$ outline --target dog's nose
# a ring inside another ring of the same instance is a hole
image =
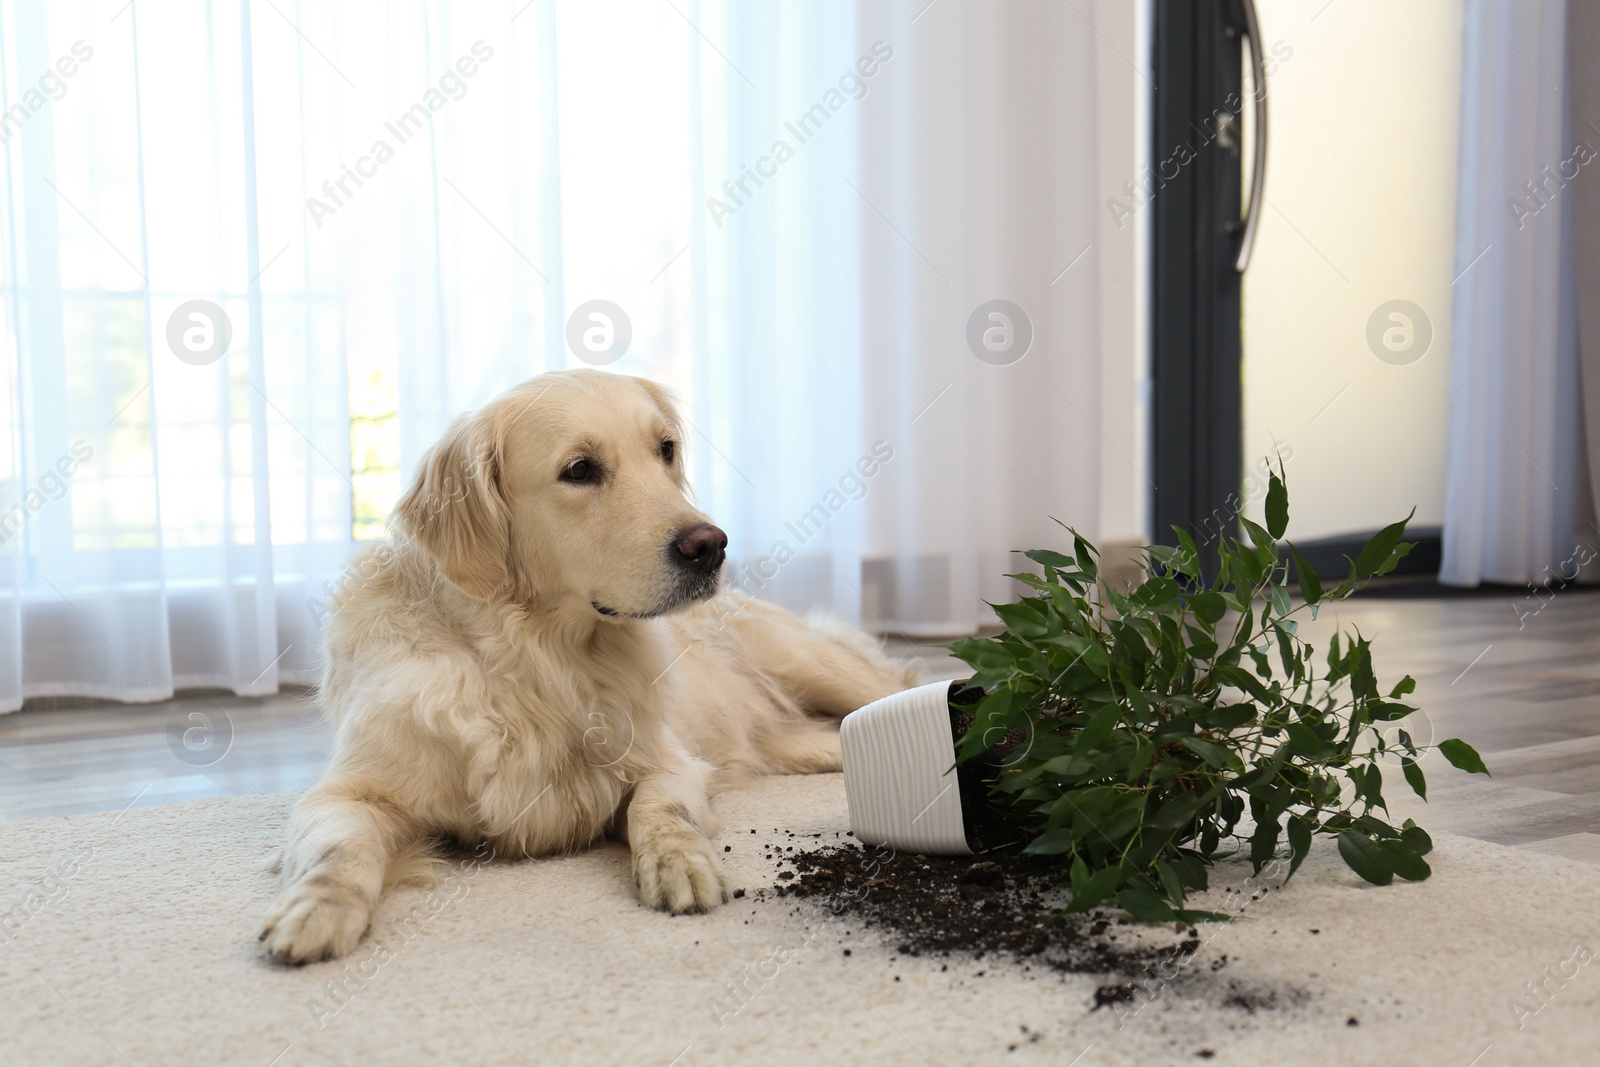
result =
[[[720,566],[724,559],[728,538],[724,531],[714,525],[704,524],[682,532],[674,545],[681,564],[698,570],[711,571]]]

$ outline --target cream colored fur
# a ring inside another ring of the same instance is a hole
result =
[[[431,839],[490,843],[498,856],[537,856],[581,848],[611,830],[628,842],[641,901],[677,913],[707,910],[727,899],[709,797],[743,777],[840,769],[837,719],[853,709],[920,681],[914,670],[888,660],[865,635],[836,623],[812,622],[691,575],[671,553],[682,532],[709,522],[688,500],[679,418],[664,390],[645,380],[580,369],[540,375],[452,425],[397,508],[395,541],[357,553],[329,618],[327,666],[319,697],[337,732],[329,770],[297,805],[281,860],[280,890],[260,936],[274,960],[298,963],[343,955],[358,945],[384,887],[410,876]],[[562,475],[580,458],[599,476],[576,485]]]

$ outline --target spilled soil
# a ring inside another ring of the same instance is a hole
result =
[[[1078,973],[1097,980],[1089,1012],[1105,1010],[1121,1024],[1164,996],[1176,994],[1215,1006],[1226,1014],[1230,1031],[1255,1025],[1249,1017],[1305,1008],[1313,998],[1307,989],[1274,984],[1268,989],[1246,976],[1230,977],[1228,955],[1203,946],[1227,924],[1207,924],[1207,935],[1186,924],[1143,925],[1109,909],[1069,915],[1059,913],[1071,894],[1055,881],[1059,868],[1023,852],[1021,843],[978,834],[979,854],[960,857],[903,854],[850,841],[825,842],[820,835],[788,834],[789,843],[765,846],[761,854],[778,868],[774,887],[752,891],[753,898],[820,908],[882,936],[898,955],[938,960],[940,970],[959,968],[965,977],[982,980],[988,968],[1035,977]],[[1213,908],[1241,916],[1271,891],[1268,886],[1222,887]],[[1174,1053],[1207,1061],[1218,1053],[1174,1037]],[[1024,1026],[1010,1050],[1048,1037],[1042,1031]],[[1353,1015],[1346,1025],[1360,1025]]]
[[[772,893],[781,898],[802,898],[884,933],[896,951],[907,956],[952,956],[1020,963],[1024,968],[1105,976],[1108,982],[1096,993],[1096,1008],[1134,998],[1134,984],[1172,976],[1201,945],[1197,931],[1189,926],[1145,927],[1135,936],[1130,920],[1099,911],[1075,915],[1057,914],[1069,894],[1052,882],[1053,869],[1015,845],[993,848],[974,856],[955,857],[897,854],[890,850],[846,844],[830,845],[795,836],[800,847],[773,846],[765,855],[780,867]]]

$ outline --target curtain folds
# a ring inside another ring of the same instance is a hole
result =
[[[422,453],[452,417],[535,372],[585,364],[664,380],[685,401],[698,500],[731,535],[734,582],[795,609],[823,608],[886,634],[969,633],[1008,590],[1009,551],[1063,539],[1051,516],[1098,536],[1104,455],[1100,355],[1097,29],[1080,14],[1043,2],[676,4],[190,2],[62,5],[20,0],[0,10],[5,201],[0,207],[0,381],[0,711],[37,696],[71,694],[148,702],[199,685],[250,694],[315,680],[327,598],[354,543],[384,535],[384,517]],[[596,323],[611,347],[585,347]]]
[[[1581,457],[1587,470],[1587,509],[1593,518],[1600,514],[1595,502],[1600,501],[1600,186],[1587,181],[1573,189],[1573,219],[1579,319],[1579,373],[1582,400],[1581,417],[1584,433]],[[1600,162],[1600,67],[1590,60],[1600,48],[1600,6],[1573,2],[1568,7],[1569,28],[1570,125],[1575,139],[1593,152],[1590,162]],[[1594,536],[1591,542],[1600,555],[1600,519],[1592,526],[1583,521],[1580,533]]]
[[[1465,18],[1461,155],[1452,356],[1452,388],[1441,582],[1470,586],[1485,582],[1544,584],[1600,572],[1600,528],[1596,528],[1586,449],[1600,437],[1600,425],[1585,426],[1580,397],[1577,288],[1573,234],[1575,197],[1595,179],[1589,172],[1600,159],[1600,134],[1572,125],[1568,111],[1568,14],[1565,0],[1530,3],[1495,0],[1472,6]]]
[[[741,548],[742,584],[790,605],[823,604],[870,629],[910,636],[969,632],[991,617],[984,603],[1013,595],[1005,573],[1019,569],[1012,549],[1059,543],[1065,535],[1052,516],[1098,535],[1101,491],[1099,234],[1105,197],[1098,195],[1096,30],[1078,13],[1054,4],[838,4],[700,6],[708,38],[731,41],[740,67],[702,51],[695,141],[705,202],[696,224],[697,371],[692,396],[722,432],[698,480]],[[1120,456],[1113,456],[1113,476],[1138,479]],[[1114,59],[1130,84],[1137,72]]]

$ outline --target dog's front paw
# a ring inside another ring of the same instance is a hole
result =
[[[337,888],[329,889],[293,886],[283,892],[265,919],[259,938],[272,958],[280,963],[298,965],[343,956],[355,948],[369,925],[372,909],[353,892]]]
[[[653,835],[633,851],[634,872],[642,901],[647,905],[676,914],[707,911],[728,900],[727,884],[720,860],[710,842],[698,832],[687,830],[672,830]]]

